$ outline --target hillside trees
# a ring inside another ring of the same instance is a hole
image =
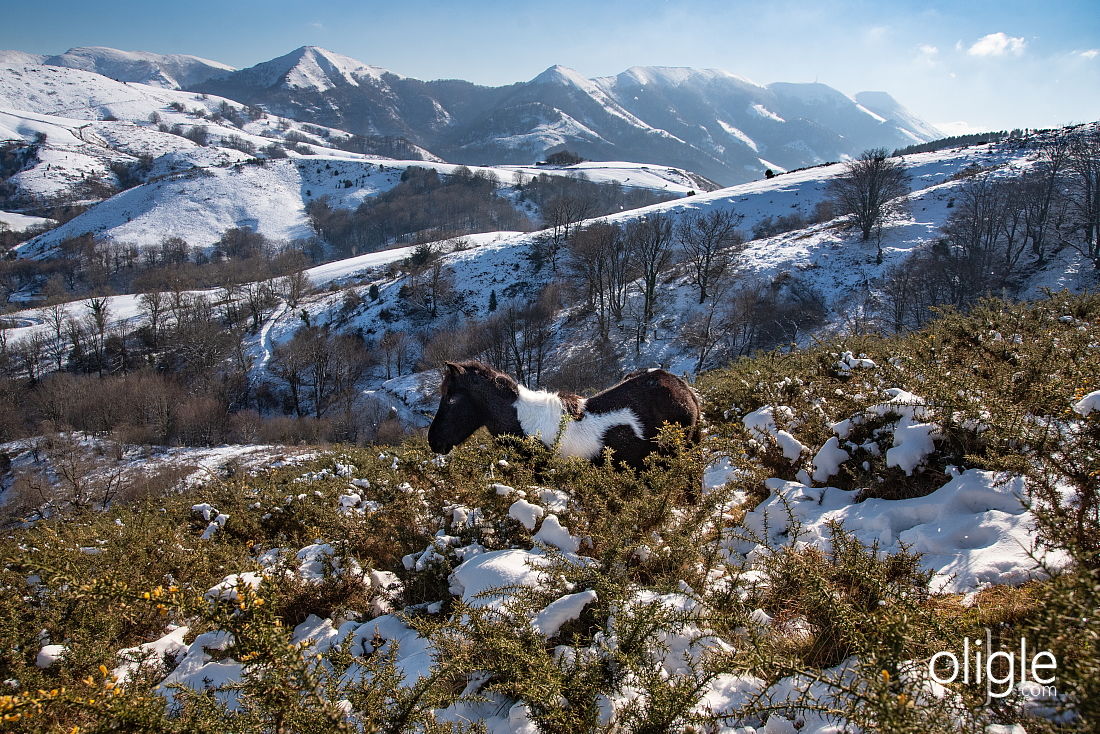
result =
[[[424,244],[417,247],[413,254],[406,261],[408,272],[399,293],[413,308],[416,313],[434,319],[440,314],[440,308],[452,304],[456,299],[454,271],[450,268],[444,265],[439,249],[428,244]]]
[[[559,283],[549,283],[531,300],[516,298],[501,302],[496,310],[483,320],[472,320],[461,326],[457,320],[440,329],[428,340],[423,349],[421,369],[428,369],[449,361],[465,359],[478,359],[502,371],[515,375],[520,382],[532,386],[542,386],[550,357],[555,335],[554,325],[562,306],[563,290]]]
[[[505,305],[493,318],[497,323],[485,333],[496,334],[504,338],[504,349],[499,369],[513,371],[520,383],[536,386],[541,384],[554,333],[553,326],[558,310],[559,289],[548,285],[532,303],[526,304],[514,300]]]
[[[609,337],[612,324],[622,320],[627,299],[628,287],[638,273],[629,240],[619,226],[601,220],[575,232],[568,242],[570,273],[581,285],[586,306],[596,317],[598,337],[605,342]]]
[[[337,256],[347,257],[375,250],[403,241],[428,241],[444,239],[450,235],[502,230],[525,230],[531,228],[525,216],[496,192],[498,183],[492,175],[459,166],[451,175],[442,176],[434,169],[411,166],[403,172],[400,183],[391,190],[365,200],[354,210],[333,208],[324,196],[307,204],[307,212],[315,231],[333,247]]]
[[[567,166],[578,164],[584,162],[584,158],[567,150],[563,150],[547,154],[545,158],[546,165]]]
[[[705,303],[714,283],[723,277],[730,269],[738,253],[737,247],[743,243],[743,237],[737,228],[744,216],[727,209],[685,216],[676,228],[685,261],[689,268],[689,279],[699,292],[699,304]]]
[[[639,270],[642,285],[643,305],[642,313],[643,325],[647,326],[653,321],[657,295],[658,276],[671,264],[673,253],[671,246],[673,229],[669,216],[660,214],[653,214],[634,221],[627,225],[625,234]]]
[[[829,181],[827,192],[840,214],[849,216],[852,223],[860,232],[862,241],[868,241],[890,215],[902,210],[907,202],[904,198],[910,191],[910,180],[905,168],[899,161],[889,158],[886,149],[879,148],[866,151],[857,158],[846,164],[842,173]]]
[[[896,331],[921,327],[933,314],[933,307],[948,305],[967,311],[984,296],[1015,296],[1029,271],[1046,263],[1051,255],[1067,245],[1089,258],[1086,198],[1090,182],[1074,166],[1082,148],[1081,137],[1059,136],[1040,143],[1035,163],[1016,175],[980,174],[970,178],[959,188],[940,238],[915,252],[907,261],[890,269],[881,287],[881,310],[890,328]]]
[[[356,395],[355,386],[373,359],[371,352],[358,334],[334,333],[324,327],[304,326],[297,330],[291,339],[275,348],[269,370],[286,385],[289,394],[290,404],[296,416],[302,417],[311,406],[314,419],[320,419],[336,404],[344,416],[350,416]]]
[[[1068,165],[1070,180],[1069,194],[1071,217],[1064,242],[1092,261],[1095,269],[1100,270],[1100,128],[1094,126],[1090,129],[1076,132],[1071,138]]]
[[[599,184],[591,181],[581,172],[568,176],[552,176],[542,173],[524,183],[516,181],[523,198],[531,201],[538,206],[546,235],[533,243],[531,257],[537,268],[547,264],[556,273],[560,253],[572,235],[576,225],[585,220],[668,200],[672,197],[644,189],[627,188],[616,182]]]

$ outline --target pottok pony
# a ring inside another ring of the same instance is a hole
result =
[[[432,451],[445,454],[469,438],[478,428],[485,426],[492,435],[536,436],[549,448],[556,448],[558,455],[580,457],[596,462],[602,459],[605,446],[612,449],[613,460],[639,470],[644,469],[644,459],[657,448],[656,438],[661,425],[666,422],[688,428],[690,440],[698,441],[701,409],[698,394],[681,379],[661,369],[644,370],[630,374],[620,383],[590,398],[528,389],[507,375],[476,361],[445,364],[440,405],[427,434]]]

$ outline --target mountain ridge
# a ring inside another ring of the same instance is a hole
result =
[[[723,70],[634,66],[614,76],[589,78],[559,63],[527,80],[493,88],[461,80],[419,80],[307,45],[281,57],[198,84],[194,89],[261,106],[283,116],[342,128],[357,133],[405,137],[449,161],[469,164],[530,162],[549,151],[567,148],[589,158],[659,163],[689,169],[727,185],[759,178],[765,168],[790,169],[854,156],[869,147],[895,147],[934,138],[936,130],[889,96],[872,98],[872,105],[890,112],[883,115],[825,84],[774,83],[764,86]],[[341,79],[315,72],[317,58],[342,58]],[[285,62],[297,59],[273,85],[263,72],[275,61]],[[370,84],[358,84],[352,69],[369,69]]]

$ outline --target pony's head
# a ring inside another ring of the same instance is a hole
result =
[[[429,447],[436,453],[445,454],[466,440],[480,427],[487,426],[492,433],[497,434],[508,431],[516,421],[512,405],[518,395],[516,384],[511,378],[478,362],[448,363],[444,366],[440,405],[428,431]]]

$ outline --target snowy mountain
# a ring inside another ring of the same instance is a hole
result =
[[[190,55],[172,54],[162,54],[140,51],[125,51],[104,47],[77,47],[60,54],[51,56],[26,54],[18,51],[0,51],[0,64],[19,63],[35,63],[90,71],[122,82],[134,82],[171,89],[179,89],[199,84],[205,81],[234,71],[233,67],[217,62]]]
[[[592,79],[556,64],[529,81],[492,89],[457,80],[419,81],[315,47],[303,47],[282,57],[196,85],[196,89],[263,106],[278,114],[364,134],[402,136],[453,162],[476,164],[488,162],[525,163],[541,157],[546,150],[567,148],[590,158],[652,162],[693,170],[726,184],[756,179],[766,167],[785,170],[855,155],[870,147],[898,147],[938,137],[937,132],[884,93],[871,93],[865,105],[822,84],[774,84],[762,86],[723,71],[660,67],[635,67],[615,76]]]
[[[944,135],[941,131],[911,113],[886,92],[880,91],[864,91],[855,95],[855,99],[860,105],[874,114],[896,123],[906,129],[918,135],[931,139],[939,138]]]
[[[228,227],[248,226],[280,243],[313,236],[305,212],[306,203],[326,195],[335,207],[354,208],[366,198],[394,187],[409,166],[427,166],[447,175],[457,168],[412,145],[406,150],[420,159],[398,160],[339,149],[352,137],[346,132],[263,114],[258,116],[238,102],[215,96],[116,81],[87,71],[50,66],[14,65],[0,68],[0,139],[25,150],[25,163],[5,178],[7,208],[39,211],[61,201],[91,203],[106,199],[98,206],[19,248],[23,256],[47,257],[61,240],[90,232],[105,241],[143,247],[157,244],[168,230],[201,249],[212,245]],[[681,169],[620,162],[587,162],[569,167],[508,166],[484,169],[510,188],[517,175],[584,176],[596,183],[612,182],[677,195],[716,188],[712,182]],[[119,168],[136,170],[142,184],[112,196],[120,185]],[[274,144],[287,158],[262,162]],[[199,132],[207,145],[196,142]]]
[[[285,55],[249,68],[234,75],[234,82],[264,88],[278,86],[287,88],[323,92],[342,86],[360,86],[360,81],[376,80],[390,72],[379,67],[369,66],[349,57],[315,47],[302,47]]]
[[[883,92],[862,92],[853,99],[823,84],[776,83],[764,86],[721,70],[666,67],[633,67],[615,76],[591,79],[557,64],[526,82],[490,88],[459,80],[420,81],[318,47],[308,46],[242,70],[192,56],[123,51],[101,47],[76,48],[55,57],[0,50],[0,106],[91,119],[106,115],[137,121],[124,104],[149,95],[148,88],[189,90],[262,108],[271,114],[386,141],[405,150],[424,149],[422,156],[471,165],[533,163],[550,151],[568,149],[590,159],[651,163],[694,171],[726,185],[757,179],[765,169],[788,170],[853,156],[870,147],[895,148],[936,138],[939,132]],[[88,97],[35,84],[13,91],[10,77],[66,68],[114,80],[117,85],[105,98],[103,84],[88,77],[63,78],[60,85],[92,90]]]

